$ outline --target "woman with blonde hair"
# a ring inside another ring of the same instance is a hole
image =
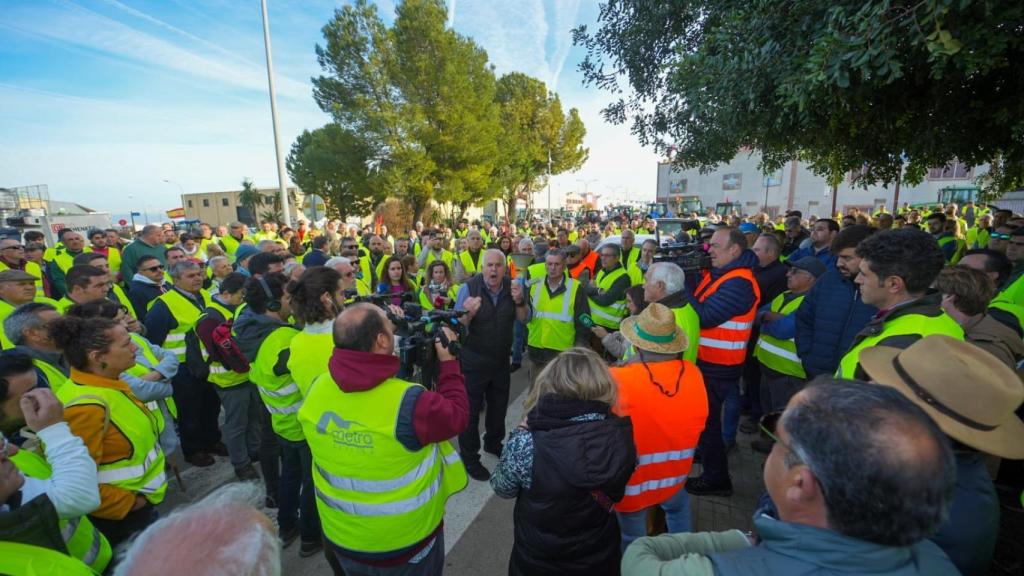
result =
[[[514,514],[515,538],[508,574],[573,576],[619,575],[620,571],[619,528],[611,507],[624,497],[626,484],[637,464],[631,419],[618,417],[610,409],[616,404],[617,386],[601,358],[590,349],[572,348],[561,353],[540,372],[524,404],[527,415],[519,426],[511,432],[496,469],[490,480],[492,488],[502,498],[517,498]]]

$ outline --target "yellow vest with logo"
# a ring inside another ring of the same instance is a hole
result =
[[[314,381],[322,374],[328,371],[328,363],[334,349],[333,335],[332,331],[320,333],[312,333],[304,331],[295,335],[291,341],[291,352],[287,366],[303,397],[307,396]]]
[[[837,373],[837,377],[848,379],[854,379],[859,363],[859,354],[861,350],[873,346],[880,341],[893,336],[916,334],[923,336],[942,334],[961,340],[964,338],[962,328],[944,312],[940,315],[933,317],[917,314],[909,314],[901,316],[890,322],[885,322],[879,334],[867,337],[854,345],[842,358]]]
[[[607,306],[598,305],[591,299],[589,303],[594,323],[611,330],[618,330],[621,320],[626,314],[625,297]],[[609,273],[602,268],[597,274],[595,280],[595,285],[603,291],[608,291],[621,276],[629,274],[621,266]]]
[[[59,519],[59,530],[70,555],[88,566],[98,574],[103,572],[112,558],[111,546],[103,534],[95,528],[86,515],[71,519]],[[47,461],[38,454],[22,449],[10,458],[17,468],[26,476],[42,480],[48,479],[52,474],[52,469]]]
[[[149,341],[140,335],[135,333],[128,333],[135,344],[141,350],[149,365],[147,366],[138,362],[126,371],[129,374],[136,377],[141,377],[153,370],[160,363],[160,359],[156,356]],[[169,412],[173,418],[177,419],[178,415],[176,404],[172,396],[161,400],[147,402],[146,405],[150,410],[156,412],[160,410],[159,402],[165,403]]]
[[[290,347],[292,339],[299,332],[293,326],[281,326],[269,334],[260,345],[257,355],[250,365],[249,380],[255,384],[270,414],[274,431],[285,440],[298,441],[303,440],[302,430],[296,416],[303,402],[303,396],[291,374],[275,375],[274,368],[282,350]]]
[[[147,304],[147,310],[151,309],[158,300],[163,301],[178,324],[168,332],[162,347],[175,353],[182,364],[185,362],[186,348],[185,338],[186,334],[193,329],[201,314],[201,310],[176,289],[172,288]],[[205,289],[200,289],[200,295],[205,309],[212,302],[209,294]]]
[[[352,393],[342,392],[328,372],[315,381],[299,414],[299,420],[313,456],[313,477],[321,522],[325,536],[336,545],[349,550],[370,553],[399,550],[421,541],[435,530],[443,518],[447,497],[467,487],[467,476],[458,454],[448,441],[428,445],[415,452],[407,450],[395,437],[400,407],[408,389],[418,385],[391,377],[370,390]]]
[[[574,345],[576,336],[574,312],[574,304],[580,284],[571,278],[565,281],[565,290],[553,298],[549,293],[546,280],[535,284],[529,289],[533,310],[531,319],[528,325],[528,343],[530,347],[562,351],[567,350]]]
[[[55,392],[66,408],[78,405],[98,405],[104,407],[111,426],[116,426],[131,444],[132,450],[129,458],[110,463],[97,464],[99,484],[108,484],[142,495],[151,503],[156,505],[162,502],[166,493],[165,457],[159,443],[159,437],[164,425],[162,414],[139,406],[124,392],[108,388],[70,383]]]
[[[765,366],[782,374],[806,379],[806,374],[796,350],[795,338],[783,340],[761,332],[755,348],[755,357]],[[784,299],[789,292],[777,295],[770,305],[770,311],[787,316],[795,312],[804,299],[804,295],[798,295],[783,306]]]
[[[205,343],[200,339],[198,339],[203,358],[208,362],[209,372],[208,381],[222,388],[229,388],[249,381],[249,372],[239,373],[227,368],[220,361],[210,359],[210,355]],[[210,314],[211,309],[221,316],[221,323],[233,319],[232,312],[211,297],[207,309],[196,323],[197,324]]]

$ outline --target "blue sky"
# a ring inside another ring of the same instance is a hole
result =
[[[51,197],[121,214],[131,208],[153,212],[180,206],[178,184],[186,192],[236,189],[243,176],[252,178],[258,186],[276,186],[277,178],[268,98],[259,0],[2,0],[0,8],[0,187],[48,183]],[[578,172],[554,179],[553,196],[588,187],[602,194],[645,199],[654,197],[656,156],[639,146],[626,127],[604,125],[598,112],[611,96],[582,86],[576,67],[583,53],[571,44],[570,30],[582,22],[594,26],[599,6],[592,0],[454,0],[449,3],[450,24],[485,48],[498,74],[518,70],[539,78],[558,91],[566,108],[578,107],[588,129],[589,162]],[[320,74],[313,47],[323,42],[320,30],[342,2],[311,0],[268,0],[282,139],[285,154],[300,131],[318,127],[330,120],[312,100],[310,78]],[[386,21],[393,20],[393,0],[376,2]]]

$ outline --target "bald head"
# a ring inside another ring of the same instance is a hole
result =
[[[346,308],[335,321],[333,335],[335,346],[340,349],[381,354],[389,354],[393,352],[393,329],[384,312],[377,306],[367,303],[358,303]]]
[[[261,486],[253,483],[233,483],[219,489],[197,503],[180,508],[150,526],[135,539],[116,568],[115,576],[187,574],[191,576],[210,576],[224,574],[275,576],[281,574],[280,545],[276,529],[270,519],[254,507],[263,499]]]

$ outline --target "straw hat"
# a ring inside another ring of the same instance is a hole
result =
[[[943,335],[932,335],[919,340],[904,350],[889,347],[877,346],[861,350],[859,357],[860,365],[875,382],[895,388],[923,409],[947,435],[971,447],[990,454],[1011,459],[1024,459],[1024,424],[1013,412],[1024,400],[1024,386],[1015,372],[989,353],[969,343]]]
[[[679,354],[688,348],[688,342],[685,333],[677,326],[673,312],[667,307],[658,303],[652,303],[636,317],[628,317],[621,321],[620,330],[625,338],[638,349],[663,354]]]

